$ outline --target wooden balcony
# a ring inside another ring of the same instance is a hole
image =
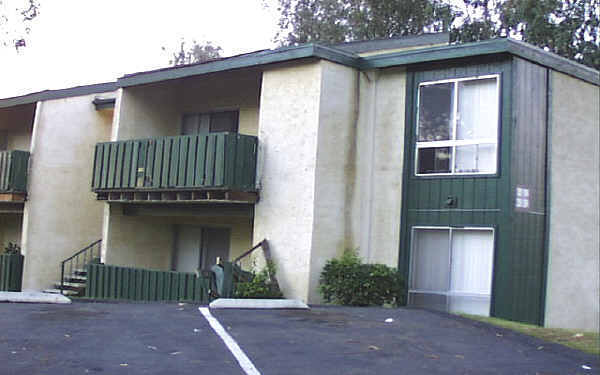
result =
[[[257,137],[232,133],[212,133],[207,135],[189,135],[100,143],[96,145],[93,175],[92,188],[99,200],[142,203],[159,202],[167,203],[180,202],[200,202],[255,203],[259,197],[255,186],[257,143]]]
[[[26,199],[27,185],[27,176],[29,156],[29,152],[12,150],[14,151],[0,151],[0,202],[22,202]]]

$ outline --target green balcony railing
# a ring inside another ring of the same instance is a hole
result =
[[[100,143],[96,145],[92,187],[93,191],[169,190],[176,189],[194,190],[199,189],[217,189],[243,191],[255,191],[255,184],[257,145],[257,137],[232,133],[212,133],[207,135],[174,136],[150,139],[132,140]]]
[[[14,151],[0,151],[0,193],[25,193],[27,186],[27,173],[29,157],[29,152],[12,150]]]

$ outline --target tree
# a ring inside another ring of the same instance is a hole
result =
[[[452,21],[453,15],[451,6],[439,0],[279,0],[279,8],[280,14],[279,25],[281,30],[275,38],[281,45],[294,45],[313,42],[338,43],[347,41],[386,38],[417,34],[425,32],[447,31]]]
[[[185,40],[181,40],[178,50],[171,53],[171,57],[169,61],[169,65],[177,66],[182,65],[205,62],[216,59],[221,58],[222,49],[221,47],[214,45],[209,41],[203,44],[199,43],[195,40],[193,40],[190,47],[187,47]],[[167,51],[166,47],[162,47],[162,51]]]
[[[456,11],[457,19],[452,31],[452,41],[467,42],[509,36],[529,43],[600,70],[600,0],[463,0],[464,5],[462,9]]]
[[[508,36],[519,39],[600,70],[600,0],[465,0],[461,3],[454,0],[278,0],[280,14],[279,25],[281,30],[275,38],[283,45],[293,45],[312,42],[336,43],[357,40],[366,40],[418,34],[426,32],[451,31],[451,41],[459,43],[476,41]]]
[[[39,15],[40,3],[36,0],[21,0],[21,4],[15,8],[15,1],[12,1],[10,5],[7,0],[0,0],[0,45],[5,47],[11,45],[18,49],[26,46],[26,38],[30,31],[29,23]]]

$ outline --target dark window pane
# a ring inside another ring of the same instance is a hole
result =
[[[451,147],[442,147],[440,148],[426,148],[418,149],[418,174],[444,173],[450,173],[451,159]]]
[[[452,124],[453,102],[452,104],[454,82],[429,85],[420,87],[419,106],[418,141],[422,142],[431,141],[442,141],[452,139]]]
[[[229,111],[227,112],[219,112],[211,114],[210,125],[210,132],[230,132],[237,133],[238,129],[238,125],[239,111]]]

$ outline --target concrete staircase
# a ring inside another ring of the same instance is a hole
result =
[[[78,269],[74,269],[70,274],[66,275],[62,285],[60,281],[55,282],[54,288],[44,290],[45,293],[61,294],[68,296],[85,296],[85,291],[87,279],[87,272],[83,267]],[[61,293],[61,287],[63,292]]]

